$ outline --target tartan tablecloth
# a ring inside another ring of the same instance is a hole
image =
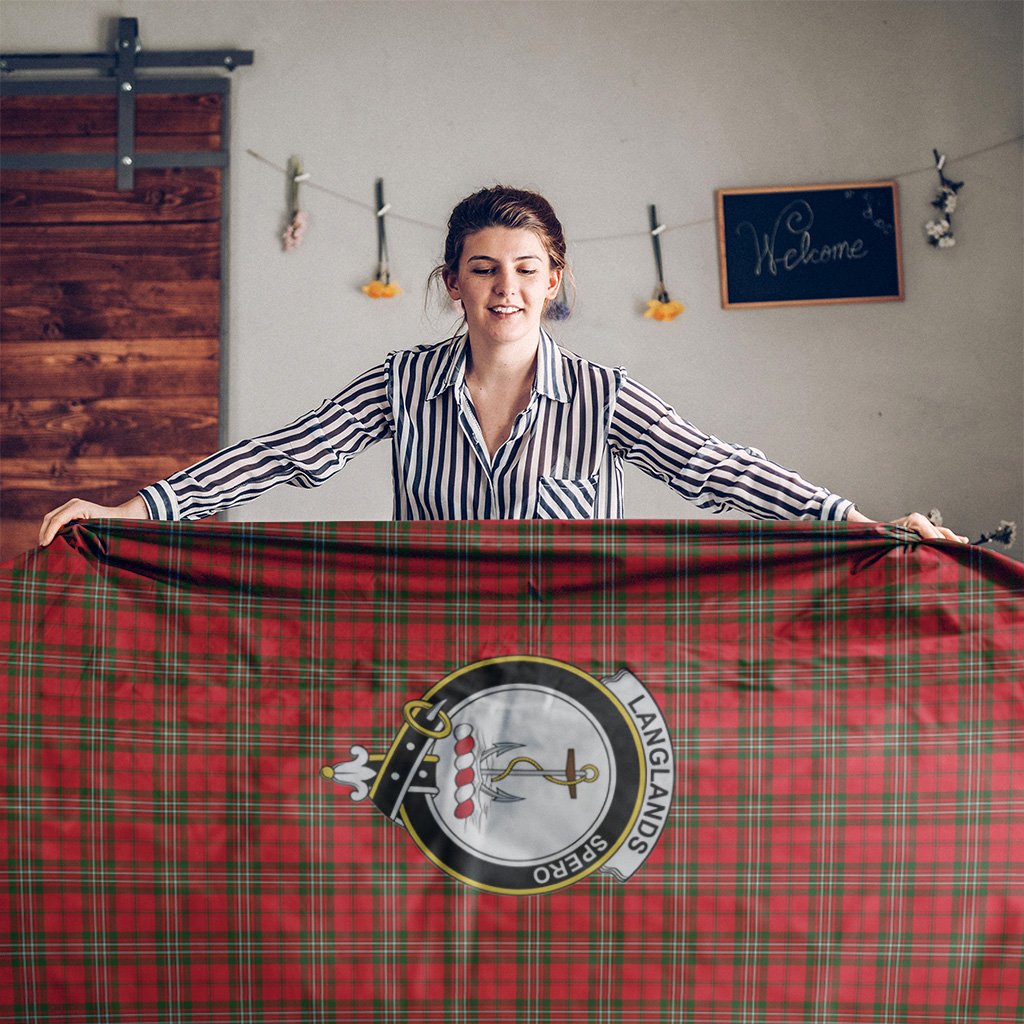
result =
[[[0,932],[0,1020],[43,1022],[647,1022],[1019,1022],[1024,994],[1024,579],[1021,565],[978,548],[918,542],[899,530],[821,524],[480,522],[247,525],[85,523],[0,570],[0,642],[4,651]]]

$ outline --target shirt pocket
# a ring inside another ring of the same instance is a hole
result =
[[[593,519],[598,480],[597,476],[586,478],[561,478],[544,476],[539,478],[537,492],[535,519]]]

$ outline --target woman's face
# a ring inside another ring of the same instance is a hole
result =
[[[466,236],[457,275],[446,277],[446,287],[453,301],[462,302],[471,338],[474,342],[506,345],[525,340],[532,344],[536,343],[545,302],[556,297],[561,279],[561,271],[551,268],[547,251],[540,237],[532,230],[490,227]]]

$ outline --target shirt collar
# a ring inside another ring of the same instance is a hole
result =
[[[426,396],[427,400],[433,400],[450,387],[461,386],[464,379],[466,360],[468,335],[456,335],[446,343],[446,350],[438,364],[434,377]]]
[[[538,359],[535,388],[538,392],[553,400],[564,403],[569,401],[570,395],[566,369],[561,351],[547,332],[541,329],[541,337],[538,353]]]
[[[541,328],[534,388],[536,392],[558,402],[568,402],[570,397],[563,357],[558,347],[548,333]],[[468,334],[453,337],[448,344],[448,349],[439,365],[426,397],[430,401],[449,388],[461,386],[464,380],[468,350]]]

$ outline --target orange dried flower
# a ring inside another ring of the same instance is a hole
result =
[[[375,279],[369,283],[362,286],[362,292],[371,298],[376,299],[390,298],[401,294],[402,290],[397,284],[383,281],[379,279]]]
[[[664,322],[672,321],[683,312],[685,308],[683,304],[677,301],[661,301],[657,299],[653,299],[648,302],[648,307],[643,316],[647,318]]]

